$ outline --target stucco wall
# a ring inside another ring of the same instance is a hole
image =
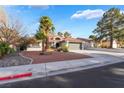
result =
[[[27,48],[27,51],[41,51],[43,49],[39,47],[40,48]]]

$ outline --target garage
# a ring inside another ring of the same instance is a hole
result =
[[[67,44],[69,50],[82,50],[83,46],[82,47],[83,43],[82,40],[74,38],[65,38],[61,43],[61,45],[66,44]]]
[[[81,48],[81,43],[71,43],[70,41],[69,46],[69,50],[80,50]]]

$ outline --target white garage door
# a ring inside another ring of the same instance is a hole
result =
[[[69,43],[69,50],[80,50],[80,43]]]

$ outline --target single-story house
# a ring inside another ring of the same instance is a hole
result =
[[[91,44],[90,40],[86,39],[78,38],[71,38],[73,37],[66,38],[61,36],[55,35],[49,35],[49,40],[48,38],[49,44],[50,46],[54,48],[62,47],[61,46],[62,44],[67,43],[69,47],[69,50],[81,50],[87,47],[91,47],[91,46],[90,42]],[[41,41],[39,42],[38,40],[37,44],[33,45],[30,45],[27,49],[27,51],[41,51],[42,47],[42,45]]]

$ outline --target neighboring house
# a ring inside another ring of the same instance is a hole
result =
[[[99,47],[104,48],[109,48],[110,46],[110,41],[108,40],[101,40],[99,44],[98,45]],[[119,48],[120,46],[118,42],[116,41],[118,40],[113,40],[113,48]]]
[[[30,44],[27,48],[27,51],[41,51],[42,49],[42,41],[40,40],[36,40],[38,41],[34,44]]]
[[[84,38],[76,38],[82,40],[83,41],[83,45],[84,49],[91,48],[91,47],[95,47],[95,44],[92,40]]]
[[[88,39],[82,38],[71,38],[73,37],[66,38],[62,36],[54,35],[49,35],[49,39],[48,39],[50,47],[55,48],[61,47],[63,43],[64,45],[66,42],[67,46],[68,44],[69,50],[80,50],[88,48],[93,46],[92,43],[92,41]],[[42,49],[42,41],[38,41],[36,44],[32,45],[30,45],[27,49],[27,51],[41,51]]]

